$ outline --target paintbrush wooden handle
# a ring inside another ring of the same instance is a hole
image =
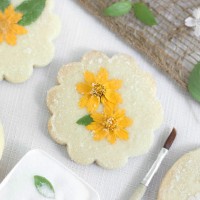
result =
[[[136,188],[135,192],[134,192],[129,200],[141,200],[143,197],[146,191],[146,187],[147,188],[145,185],[141,184]]]

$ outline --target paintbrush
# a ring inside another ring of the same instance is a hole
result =
[[[152,166],[142,181],[133,194],[130,199],[131,200],[141,200],[145,193],[147,188],[153,177],[157,171],[163,160],[167,154],[176,137],[176,131],[174,127],[167,139],[156,160],[153,164]]]

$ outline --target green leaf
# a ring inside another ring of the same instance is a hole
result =
[[[54,189],[52,185],[45,177],[39,176],[34,176],[34,180],[35,186],[39,193],[43,196],[47,198],[55,199],[55,193]]]
[[[10,4],[10,0],[0,0],[0,10],[2,11],[6,10],[4,9],[7,8]]]
[[[113,17],[125,15],[125,14],[129,13],[132,8],[132,3],[129,1],[123,1],[115,3],[108,7],[104,10],[104,15],[109,16],[113,16]]]
[[[195,66],[191,73],[189,77],[188,86],[189,93],[191,94],[193,98],[199,102],[200,102],[200,62],[198,62]]]
[[[157,23],[155,18],[153,14],[149,9],[144,3],[134,3],[133,6],[134,13],[136,18],[146,25],[151,26],[156,25]]]
[[[86,126],[92,123],[93,121],[93,120],[90,115],[86,115],[81,118],[76,122],[77,124]]]
[[[23,13],[23,17],[19,23],[20,25],[25,26],[29,25],[37,20],[42,13],[45,7],[46,1],[47,0],[26,0],[20,4],[16,9],[18,11],[22,13]]]

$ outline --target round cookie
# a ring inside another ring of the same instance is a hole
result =
[[[110,58],[101,52],[93,51],[85,55],[80,62],[71,63],[61,68],[58,74],[58,81],[59,85],[54,87],[48,92],[47,101],[48,107],[52,114],[48,126],[49,132],[53,139],[58,143],[67,146],[68,153],[72,160],[78,163],[87,165],[95,162],[101,166],[110,169],[122,167],[127,163],[129,157],[133,157],[147,153],[152,144],[154,136],[153,131],[159,127],[163,119],[163,110],[159,102],[156,97],[156,85],[154,79],[147,73],[140,69],[135,61],[132,57],[122,54],[116,55]],[[111,114],[112,107],[111,103],[115,104],[117,110],[115,114]],[[90,89],[86,92],[81,92],[82,89],[88,90],[88,84]],[[105,90],[101,90],[101,85],[105,86]],[[101,100],[96,99],[97,95]],[[91,118],[87,118],[89,113]],[[104,96],[100,96],[105,92]],[[82,119],[83,116],[87,117]]]
[[[1,158],[3,153],[4,147],[4,139],[3,128],[0,122],[0,160]]]
[[[15,83],[20,83],[26,81],[32,74],[34,67],[43,67],[49,64],[53,58],[54,54],[54,46],[52,41],[58,34],[60,30],[60,21],[56,15],[54,15],[52,10],[53,8],[54,0],[13,0],[7,1],[0,2],[0,80],[6,79],[7,81]]]
[[[200,149],[196,150],[188,153],[182,156],[172,167],[167,173],[163,180],[159,190],[158,196],[158,200],[199,200],[200,198]]]

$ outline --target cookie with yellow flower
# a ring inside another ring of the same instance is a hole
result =
[[[93,51],[83,56],[82,61],[71,63],[61,68],[58,74],[58,85],[49,90],[47,98],[47,105],[52,114],[48,126],[49,132],[53,139],[58,143],[66,146],[71,159],[80,164],[90,164],[94,162],[103,167],[111,169],[124,166],[127,162],[129,157],[133,157],[147,153],[152,144],[154,136],[154,131],[161,125],[163,118],[163,111],[161,105],[156,97],[156,84],[152,77],[147,73],[140,69],[132,57],[122,54],[116,55],[110,58],[101,52]]]
[[[42,67],[48,65],[52,59],[54,55],[54,46],[52,40],[58,35],[60,28],[60,22],[57,16],[54,15],[52,11],[54,0],[1,0],[0,3],[0,80],[5,79],[9,81],[14,83],[18,83],[26,81],[31,75],[34,67]]]

